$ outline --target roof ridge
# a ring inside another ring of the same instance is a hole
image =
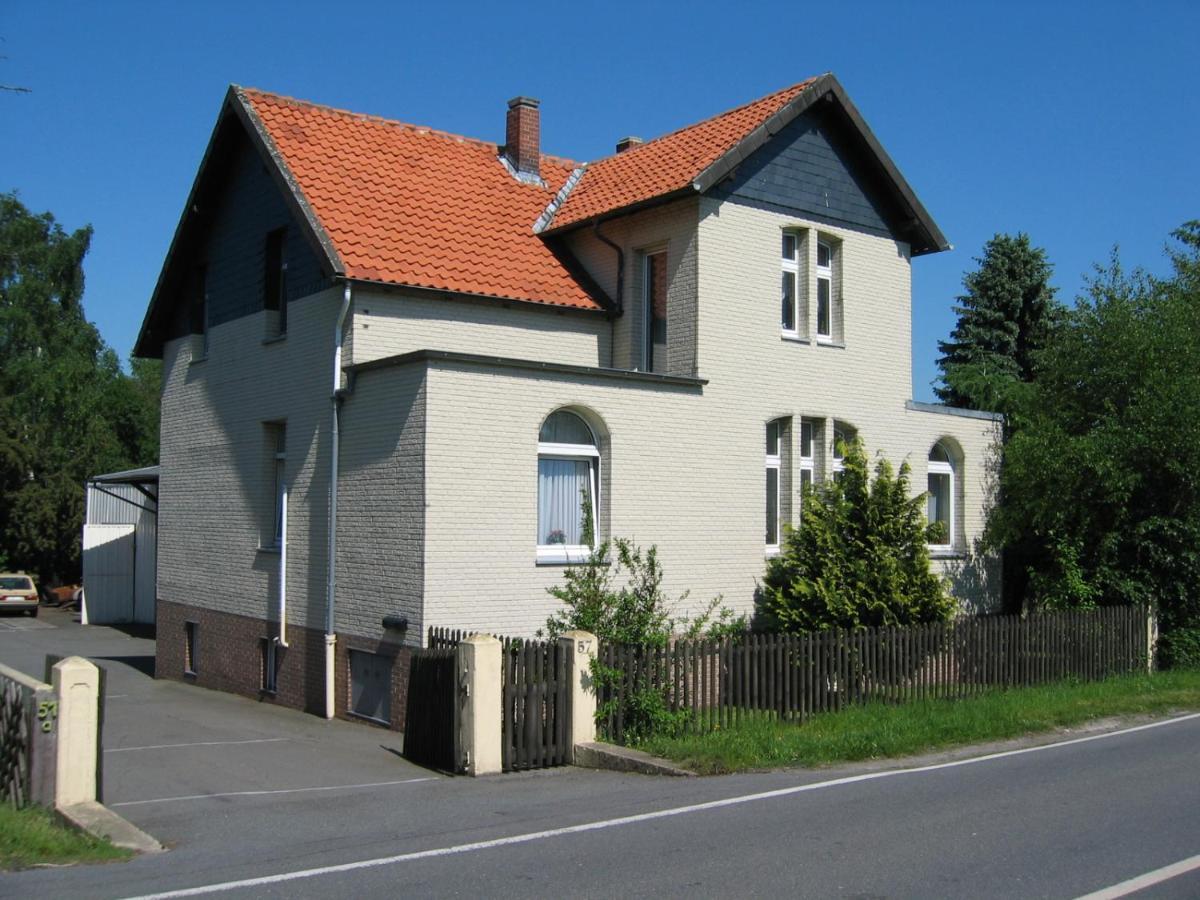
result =
[[[356,120],[396,127],[404,130],[423,133],[461,143],[474,144],[494,152],[499,152],[503,145],[481,139],[445,131],[427,126],[355,111],[277,93],[257,88],[233,85],[234,90],[243,96],[251,95],[277,101],[293,106],[324,111]],[[580,163],[566,157],[542,153],[540,159],[569,168],[577,167]]]
[[[749,107],[790,91],[801,89],[799,92],[809,87],[823,76],[817,75],[768,93],[759,97],[655,137],[643,143],[631,146],[623,151],[593,160],[588,164],[592,164],[617,157],[628,158],[666,139],[738,112]]]

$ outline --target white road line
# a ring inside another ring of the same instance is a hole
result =
[[[436,780],[433,776],[394,781],[313,787],[307,788],[224,792],[130,801],[106,804],[111,807],[120,807],[230,797],[255,796],[318,792],[401,785]]]
[[[1200,712],[1166,720],[1095,735],[937,764],[869,773],[639,814],[452,846],[227,882],[217,883],[138,897],[129,900],[163,900],[266,885],[391,865],[415,860],[454,855],[538,841],[561,836],[611,828],[782,797],[860,782],[947,769],[1101,740],[1200,718]]]
[[[104,753],[109,753],[150,750],[181,748],[205,746],[217,746],[251,744],[256,744],[272,742],[281,742],[289,740],[284,738],[274,738],[270,739],[258,739],[198,742],[156,745],[149,745],[106,749]]]
[[[1078,900],[1116,900],[1200,868],[1200,854],[1080,897]]]

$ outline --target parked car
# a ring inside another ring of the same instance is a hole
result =
[[[28,615],[36,617],[38,613],[39,603],[39,594],[32,577],[23,573],[0,573],[0,610],[10,610],[25,611]]]

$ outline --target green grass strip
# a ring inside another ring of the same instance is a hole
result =
[[[1126,676],[1093,683],[1060,683],[1048,686],[994,691],[966,700],[938,700],[895,706],[873,704],[815,716],[804,723],[781,722],[767,714],[754,715],[734,727],[703,734],[651,738],[639,748],[675,761],[697,772],[711,774],[784,766],[816,766],[864,760],[907,756],[953,747],[1046,732],[1100,718],[1200,709],[1200,670],[1175,670],[1151,675]]]
[[[113,846],[107,841],[64,825],[48,810],[38,807],[33,807],[17,810],[0,801],[0,870],[10,870],[50,864],[59,865],[88,862],[101,862],[126,859],[133,855],[131,851]]]

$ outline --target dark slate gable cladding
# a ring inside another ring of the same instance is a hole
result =
[[[214,207],[206,223],[205,231],[189,265],[206,265],[206,290],[209,310],[208,317],[210,328],[263,310],[266,235],[273,230],[286,227],[287,291],[289,300],[305,296],[321,289],[326,283],[318,260],[288,208],[277,184],[248,140],[240,137],[221,187],[213,196]],[[172,337],[178,337],[188,332],[184,298],[180,297],[173,320]]]
[[[899,218],[847,143],[837,136],[838,129],[829,127],[814,109],[800,114],[736,169],[730,178],[713,189],[712,195],[724,199],[743,200],[796,212],[805,218],[867,232],[875,235],[900,237],[893,226]]]

